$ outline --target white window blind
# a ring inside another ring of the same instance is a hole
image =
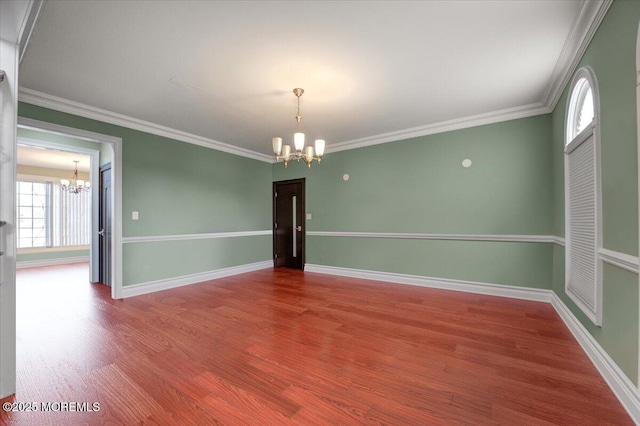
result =
[[[566,118],[565,163],[565,227],[566,247],[565,290],[567,294],[586,315],[597,325],[601,325],[602,313],[602,294],[601,263],[598,252],[601,247],[599,154],[598,128],[599,118],[599,101],[595,75],[590,68],[586,67],[577,71],[572,82]]]
[[[84,190],[77,194],[67,192],[60,189],[61,194],[60,201],[60,218],[59,235],[60,239],[59,246],[71,246],[88,245],[90,241],[91,193]],[[56,184],[59,189],[62,185]]]
[[[597,220],[597,201],[596,172],[595,168],[596,152],[595,138],[591,135],[568,155],[568,237],[569,243],[567,249],[568,264],[567,291],[580,301],[584,309],[588,310],[592,316],[596,317],[597,285],[597,242],[596,238]]]

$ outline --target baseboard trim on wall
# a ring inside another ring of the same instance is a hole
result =
[[[571,311],[557,295],[552,292],[550,302],[554,308],[576,339],[609,386],[636,424],[640,424],[640,393],[638,389],[611,358],[603,348],[577,319]]]
[[[89,256],[77,256],[73,257],[69,257],[49,259],[36,260],[26,261],[22,261],[16,262],[16,269],[52,266],[69,264],[78,263],[82,263],[89,262]]]
[[[374,238],[403,239],[445,240],[474,241],[516,242],[551,243],[555,243],[557,237],[550,235],[520,235],[498,234],[448,234],[426,233],[390,233],[368,232],[343,232],[321,231],[307,231],[306,236],[339,237]]]
[[[260,230],[256,231],[242,231],[230,232],[208,233],[181,234],[173,235],[149,236],[123,237],[123,244],[172,241],[190,240],[207,239],[228,238],[252,236],[272,235],[272,230]]]
[[[581,346],[599,372],[636,424],[640,424],[640,391],[579,321],[565,304],[552,290],[523,288],[513,286],[411,275],[311,264],[307,264],[304,271],[334,275],[404,284],[505,297],[550,303]]]
[[[319,273],[395,283],[450,290],[521,299],[526,300],[548,302],[550,301],[550,290],[529,288],[479,282],[468,281],[412,275],[373,271],[329,266],[312,264],[305,264],[305,271]]]
[[[174,288],[203,282],[216,279],[269,268],[273,268],[273,260],[269,260],[259,262],[230,267],[199,273],[186,275],[164,279],[131,285],[123,286],[122,291],[122,297],[126,298]]]

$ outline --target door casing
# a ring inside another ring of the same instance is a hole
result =
[[[111,287],[111,247],[112,243],[111,236],[112,231],[111,226],[112,215],[111,194],[112,189],[111,184],[111,162],[100,167],[100,171],[99,206],[99,227],[102,234],[99,234],[99,282]],[[107,195],[105,193],[107,185],[109,189]]]

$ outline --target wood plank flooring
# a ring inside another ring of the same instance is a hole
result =
[[[34,403],[39,411],[0,413],[2,424],[35,425],[115,424],[204,425],[333,425],[338,424],[437,425],[441,424],[570,425],[633,424],[627,414],[549,304],[344,278],[283,269],[265,270],[124,300],[111,300],[108,287],[88,283],[87,264],[18,270],[18,387],[16,396],[2,402]],[[42,402],[99,402],[100,411],[42,412]]]

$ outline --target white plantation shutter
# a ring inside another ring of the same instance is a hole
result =
[[[586,140],[568,154],[568,235],[567,254],[568,262],[566,291],[572,295],[574,300],[579,299],[582,309],[588,311],[588,315],[593,318],[597,317],[597,256],[597,218],[596,149],[595,139],[592,133]]]
[[[598,130],[599,114],[599,101],[595,76],[590,68],[583,68],[577,71],[572,83],[567,111],[565,157],[565,229],[566,243],[565,290],[567,294],[586,315],[597,325],[601,325],[602,311],[602,298],[601,265],[598,252],[601,247],[600,230],[600,191]]]
[[[77,194],[61,191],[60,222],[60,246],[70,246],[89,245],[90,241],[91,196],[90,192],[83,191]]]

